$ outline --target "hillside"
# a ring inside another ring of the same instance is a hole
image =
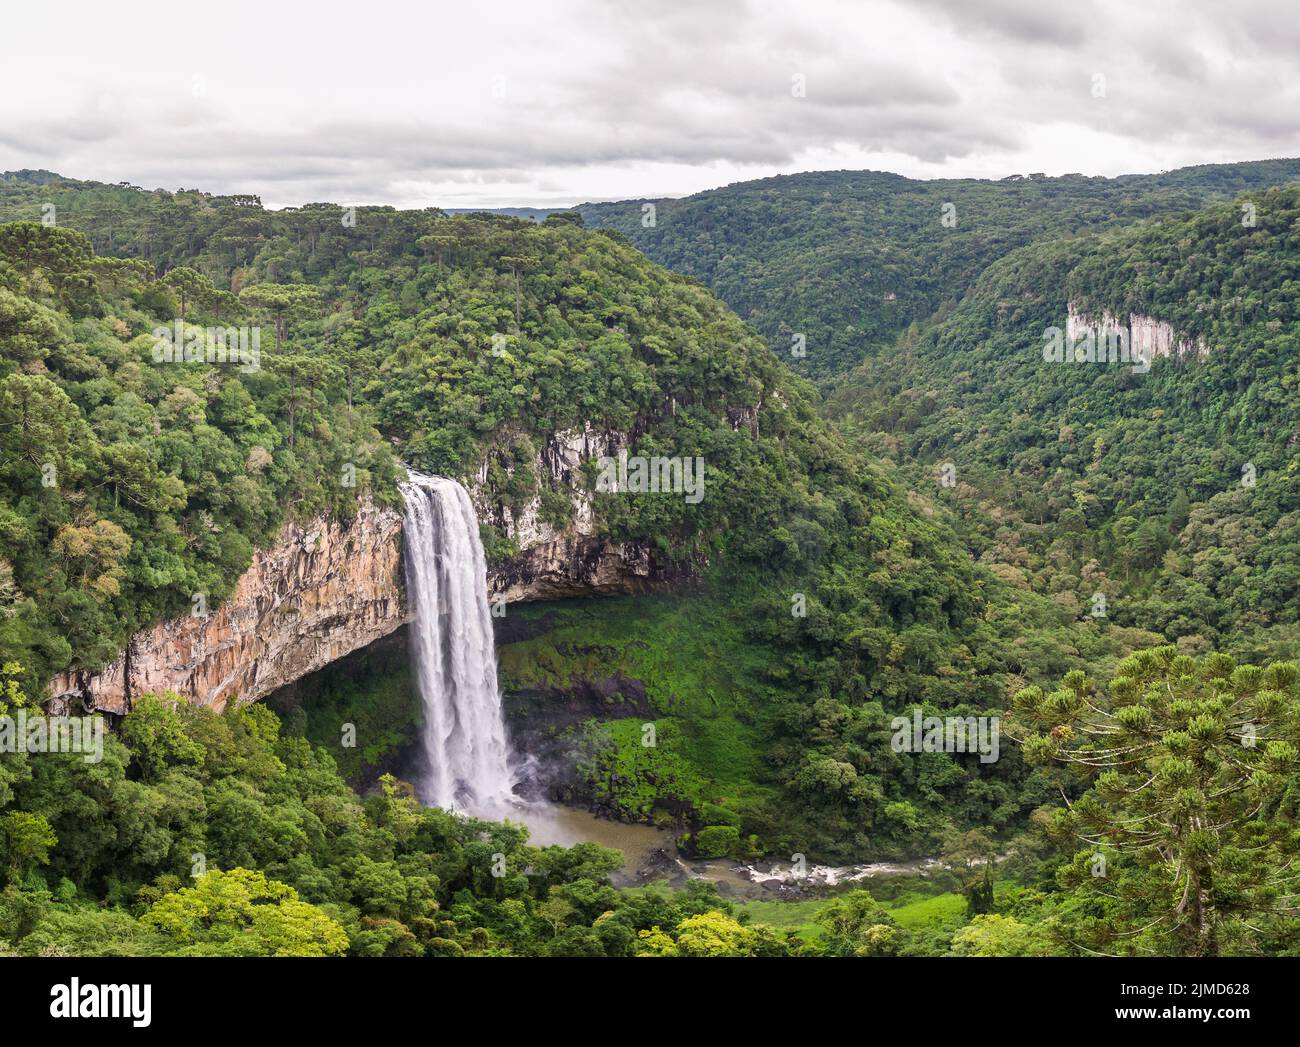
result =
[[[615,891],[619,855],[596,846],[530,848],[524,828],[421,809],[392,776],[419,725],[401,633],[333,664],[267,704],[212,709],[138,695],[107,740],[103,765],[19,755],[0,760],[0,830],[10,880],[0,897],[0,948],[143,954],[270,952],[371,955],[690,953],[700,927],[730,936],[721,949],[752,955],[1205,950],[1206,915],[1171,908],[1163,839],[1122,858],[1131,819],[1158,816],[1177,825],[1179,876],[1211,876],[1251,907],[1215,918],[1217,951],[1294,948],[1292,924],[1270,910],[1269,880],[1293,855],[1296,668],[1267,660],[1295,657],[1297,569],[1295,264],[1300,188],[1265,189],[1173,219],[1120,222],[1125,207],[1174,209],[1290,167],[1179,171],[1117,203],[1103,179],[975,187],[1024,221],[973,229],[951,257],[917,229],[896,275],[917,287],[907,326],[871,328],[885,346],[817,392],[700,282],[647,260],[618,230],[587,229],[573,212],[529,219],[315,205],[269,213],[254,200],[74,182],[36,171],[0,176],[0,710],[35,708],[52,671],[107,662],[142,625],[220,602],[285,520],[358,517],[358,498],[396,506],[401,462],[460,478],[473,488],[491,572],[506,575],[540,527],[638,544],[662,567],[654,593],[512,605],[495,627],[505,716],[543,794],[611,818],[666,828],[688,860],[848,862],[943,856],[950,867],[888,908],[860,887],[819,907],[820,944],[741,923],[713,886]],[[598,496],[594,459],[557,470],[557,447],[705,460],[704,497]],[[1170,353],[1115,366],[1045,361],[1045,332],[1124,320]],[[915,715],[1004,724],[999,753],[898,748],[894,718]],[[1098,777],[1092,718],[1179,775],[1149,791],[1126,762]],[[159,340],[227,327],[260,331],[256,355],[172,360]],[[1211,797],[1229,830],[1213,855],[1183,842],[1187,788]],[[1111,834],[1121,907],[1088,870],[1100,842],[1076,852],[1080,828]],[[239,911],[239,934],[203,923],[218,893]],[[1244,750],[1233,732],[1259,722],[1264,745]],[[798,279],[810,297],[851,292]],[[851,331],[840,365],[869,345]],[[863,175],[875,193],[907,181]],[[187,888],[195,853],[212,865]],[[1203,757],[1179,772],[1193,736]],[[1049,188],[1076,210],[1048,207]]]
[[[912,324],[926,321],[938,308],[956,303],[990,264],[1019,246],[1194,210],[1216,200],[1300,178],[1300,160],[1265,161],[1195,167],[1158,174],[1111,178],[1030,174],[993,181],[970,179],[915,180],[879,171],[816,172],[743,182],[683,198],[581,205],[578,209],[588,226],[617,229],[655,261],[701,281],[758,330],[794,369],[820,380],[831,379],[887,346]],[[801,356],[791,353],[802,334]]]
[[[516,552],[512,523],[525,507],[563,528],[572,515],[571,490],[535,469],[539,449],[557,433],[585,428],[614,435],[626,451],[706,457],[708,498],[696,503],[636,496],[602,501],[598,531],[654,543],[665,560],[697,560],[728,545],[757,556],[767,542],[763,520],[801,503],[819,483],[804,465],[808,402],[765,347],[705,292],[601,234],[587,234],[569,222],[377,212],[345,226],[339,209],[269,214],[246,203],[9,178],[0,183],[0,217],[40,214],[30,195],[49,196],[66,224],[104,196],[122,202],[103,247],[124,256],[151,244],[169,262],[119,261],[95,255],[81,231],[27,221],[3,226],[3,375],[7,409],[5,469],[14,602],[31,596],[43,623],[14,647],[33,671],[106,660],[133,629],[159,616],[184,612],[197,592],[214,605],[283,517],[347,510],[358,491],[392,501],[396,458],[424,469],[483,479],[485,501],[500,506],[503,524],[490,546],[499,559]],[[174,331],[183,316],[185,338],[229,325],[261,336],[237,361],[156,361],[154,330]],[[68,552],[64,527],[104,550]],[[55,611],[66,598],[80,609]]]
[[[569,747],[591,753],[583,788],[624,815],[651,820],[669,814],[691,827],[730,826],[762,847],[797,845],[818,854],[906,853],[929,847],[949,820],[1014,822],[1041,793],[1015,759],[987,768],[972,758],[939,753],[923,767],[880,755],[864,740],[886,736],[890,712],[909,707],[996,709],[1015,686],[1081,665],[1080,649],[1119,658],[1140,636],[1104,637],[1085,623],[1064,644],[1032,642],[1037,629],[1054,635],[1063,625],[1046,600],[1016,598],[1021,634],[1010,642],[1007,586],[972,563],[944,518],[816,418],[814,394],[700,285],[653,265],[619,239],[556,216],[541,224],[511,218],[361,210],[321,206],[271,214],[253,202],[72,183],[25,174],[0,181],[0,214],[22,216],[47,197],[70,229],[20,221],[5,226],[5,446],[7,601],[3,641],[33,697],[53,670],[110,660],[130,633],[161,616],[188,613],[197,592],[214,608],[281,519],[324,510],[346,515],[358,493],[392,502],[397,460],[486,484],[488,554],[501,563],[517,552],[517,515],[531,507],[556,527],[568,527],[579,494],[534,464],[545,440],[571,429],[614,433],[633,454],[703,457],[706,495],[698,501],[636,494],[591,500],[599,533],[644,543],[697,594],[659,628],[617,612],[595,616],[580,643],[543,633],[508,658],[510,678],[524,690],[579,683],[592,673],[650,680],[649,707],[665,728],[655,760],[683,766],[684,793],[667,789],[654,765],[626,774],[635,739],[599,723]],[[184,315],[188,330],[219,323],[263,328],[259,366],[155,362],[153,330]],[[712,650],[673,687],[663,672],[684,629]],[[56,485],[41,484],[45,437],[32,435],[31,418],[61,433]],[[92,253],[89,236],[103,249],[146,257],[118,262]],[[588,498],[595,478],[589,460],[577,484]],[[913,833],[921,812],[936,818],[926,836]],[[935,780],[916,798],[914,775]]]
[[[827,412],[869,447],[909,464],[918,483],[931,482],[941,462],[954,463],[958,485],[944,496],[962,515],[973,550],[998,573],[1090,615],[1095,593],[1104,593],[1109,620],[1153,629],[1191,653],[1219,646],[1257,658],[1297,656],[1300,542],[1300,399],[1297,395],[1300,330],[1296,291],[1300,188],[1254,193],[1254,225],[1243,224],[1242,201],[1215,206],[1185,219],[1025,248],[990,266],[959,306],[846,377],[827,402]],[[1100,329],[1106,315],[1138,330],[1146,317],[1167,325],[1175,351],[1148,364],[1045,362],[1045,331],[1068,328],[1071,312]]]

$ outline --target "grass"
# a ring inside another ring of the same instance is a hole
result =
[[[951,932],[966,922],[966,898],[958,893],[945,893],[929,897],[910,890],[887,905],[890,914],[900,927],[910,930]],[[779,901],[759,900],[737,903],[736,910],[748,915],[751,923],[762,923],[779,930],[794,930],[806,941],[821,940],[823,930],[814,922],[817,911],[830,900],[817,898],[797,901]]]
[[[780,931],[793,930],[805,941],[818,941],[822,936],[822,930],[814,921],[815,913],[827,903],[827,899],[810,899],[797,901],[781,901],[755,900],[736,904],[736,912],[748,915],[750,923],[766,925]]]
[[[967,905],[966,897],[958,893],[947,893],[926,897],[910,891],[896,899],[889,906],[890,914],[902,928],[913,930],[954,930],[966,921]]]
[[[527,619],[546,618],[551,628],[537,637],[500,646],[498,656],[506,690],[564,688],[575,678],[600,679],[619,673],[644,683],[647,701],[661,721],[673,724],[671,748],[705,785],[703,799],[735,810],[769,804],[777,791],[772,784],[757,784],[765,775],[755,701],[766,691],[758,676],[768,653],[747,642],[730,600],[735,594],[706,592],[676,596],[615,597],[593,601],[565,601],[513,608],[508,613]]]

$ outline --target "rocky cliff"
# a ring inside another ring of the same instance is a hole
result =
[[[401,569],[401,513],[366,502],[350,522],[319,518],[308,526],[285,525],[273,546],[258,551],[233,593],[213,611],[164,621],[136,635],[118,660],[97,673],[70,670],[60,674],[49,684],[49,708],[60,712],[78,706],[124,714],[134,696],[172,690],[192,702],[222,709],[230,698],[251,702],[395,631],[407,621]],[[572,518],[564,528],[542,520],[540,496],[515,513],[505,508],[488,486],[486,463],[471,488],[480,519],[496,526],[514,540],[521,552],[489,570],[488,587],[493,599],[512,602],[640,591],[659,579],[649,548],[639,543],[614,543],[596,534],[590,498],[580,470],[583,459],[617,452],[618,434],[587,431],[554,434],[537,453],[533,466],[536,477],[569,497]]]
[[[1108,345],[1107,339],[1125,338],[1130,358],[1149,363],[1157,358],[1194,355],[1205,356],[1211,351],[1203,340],[1183,337],[1168,323],[1143,314],[1132,313],[1123,319],[1103,310],[1098,317],[1087,315],[1072,301],[1068,306],[1066,334],[1072,346],[1080,336],[1092,332],[1100,355]]]
[[[221,709],[232,696],[251,701],[393,631],[405,621],[401,584],[401,515],[365,502],[351,521],[320,519],[307,526],[285,525],[274,544],[258,551],[233,592],[216,610],[163,621],[135,636],[119,659],[98,673],[72,671],[61,674],[49,685],[54,707],[71,705],[78,698],[85,707],[124,713],[135,695],[171,690],[194,702]]]
[[[540,491],[543,486],[565,495],[570,505],[570,518],[562,528],[542,518],[542,495],[536,493],[520,510],[511,510],[496,497],[488,482],[490,455],[484,460],[470,491],[481,520],[491,523],[518,545],[522,552],[489,572],[488,587],[493,598],[507,603],[600,594],[627,593],[649,588],[660,578],[647,543],[613,543],[597,535],[589,485],[583,481],[582,463],[616,455],[627,440],[626,434],[588,427],[554,433],[536,450],[530,465]],[[517,462],[504,462],[507,473],[519,467]]]

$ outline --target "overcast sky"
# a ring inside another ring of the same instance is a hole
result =
[[[481,0],[477,3],[357,2],[171,4],[67,0],[57,5],[6,5],[0,48],[0,169],[42,167],[70,176],[157,187],[258,193],[270,207],[317,201],[425,206],[567,205],[587,200],[686,194],[738,180],[804,170],[872,167],[917,177],[1148,172],[1199,163],[1300,155],[1300,21],[1292,0],[1069,0],[786,0],[692,0],[686,3],[614,0]]]

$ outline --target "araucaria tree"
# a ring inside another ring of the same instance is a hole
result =
[[[1294,663],[1274,663],[1265,668],[1236,664],[1227,655],[1213,654],[1198,660],[1161,646],[1123,660],[1104,694],[1080,671],[1066,675],[1059,690],[1024,689],[1013,699],[1014,727],[1030,763],[1065,762],[1085,777],[1091,788],[1045,821],[1050,836],[1076,853],[1057,878],[1072,891],[1054,923],[1063,938],[1081,951],[1111,954],[1220,955],[1286,950],[1300,915],[1300,832],[1289,812],[1296,801],[1300,723],[1300,671]]]

